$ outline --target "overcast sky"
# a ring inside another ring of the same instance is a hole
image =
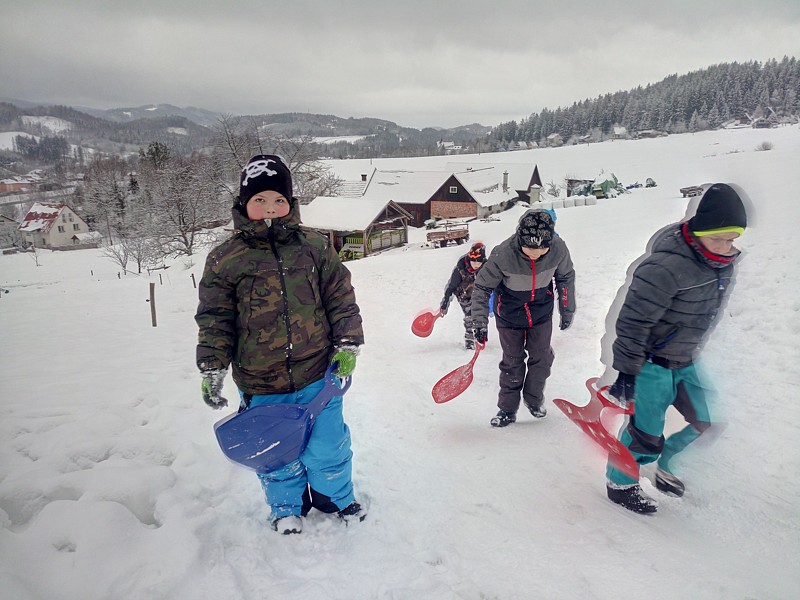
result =
[[[602,0],[391,0],[235,0],[230,2],[205,0],[124,1],[110,0],[0,0],[0,96],[37,102],[108,108],[167,103],[235,114],[306,112],[387,119],[410,127],[451,126],[477,122],[492,125],[604,93],[628,89],[723,62],[800,56],[800,0],[676,0],[642,1]]]

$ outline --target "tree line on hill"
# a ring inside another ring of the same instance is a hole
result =
[[[558,133],[564,141],[576,140],[588,135],[597,142],[611,135],[615,126],[625,127],[629,133],[653,129],[669,133],[691,132],[717,128],[734,119],[745,118],[751,120],[762,118],[775,121],[796,120],[800,112],[800,63],[794,58],[785,57],[780,61],[772,59],[765,62],[725,63],[683,75],[672,75],[657,83],[627,91],[620,91],[577,102],[566,108],[545,109],[520,120],[501,123],[494,127],[487,140],[487,149],[496,149],[507,143],[521,141],[543,143],[552,133]]]

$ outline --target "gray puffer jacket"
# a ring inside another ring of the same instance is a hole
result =
[[[489,260],[478,272],[473,290],[471,307],[473,324],[479,327],[488,327],[488,302],[491,292],[495,292],[494,311],[497,326],[522,329],[534,326],[552,318],[555,295],[553,281],[557,290],[559,312],[564,319],[571,320],[575,311],[575,274],[569,251],[564,241],[555,234],[553,238],[548,253],[534,261],[523,254],[515,233],[492,250]]]
[[[733,263],[738,256],[720,257],[707,252],[689,232],[685,224],[679,223],[664,229],[653,243],[651,254],[635,269],[631,283],[616,323],[616,339],[613,345],[613,368],[620,372],[637,375],[645,361],[649,360],[668,368],[679,368],[691,364],[704,337],[714,323],[733,277]]]

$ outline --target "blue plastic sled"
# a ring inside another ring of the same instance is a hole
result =
[[[312,401],[305,405],[285,404],[259,405],[228,417],[216,423],[214,427],[217,440],[225,456],[236,463],[261,473],[274,471],[298,459],[306,446],[315,420],[331,399],[344,394],[350,387],[351,381],[348,377],[340,388],[339,378],[332,374],[337,365],[332,365],[326,370],[324,387]]]

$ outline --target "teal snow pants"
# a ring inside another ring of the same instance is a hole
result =
[[[678,369],[667,369],[646,361],[636,379],[635,396],[635,413],[621,433],[620,442],[629,449],[640,466],[658,460],[658,467],[671,473],[670,461],[711,426],[707,397],[707,389],[701,384],[694,364]],[[689,424],[665,440],[663,434],[667,410],[673,405]],[[638,483],[609,464],[606,473],[608,481],[613,484],[623,486]]]
[[[352,457],[350,431],[343,417],[343,396],[335,396],[316,418],[307,446],[299,459],[273,472],[258,475],[268,504],[271,509],[270,521],[292,515],[305,515],[312,506],[324,512],[335,512],[346,507],[355,500],[352,481]],[[319,380],[294,393],[251,396],[250,407],[265,404],[307,404],[320,392],[325,380]]]

